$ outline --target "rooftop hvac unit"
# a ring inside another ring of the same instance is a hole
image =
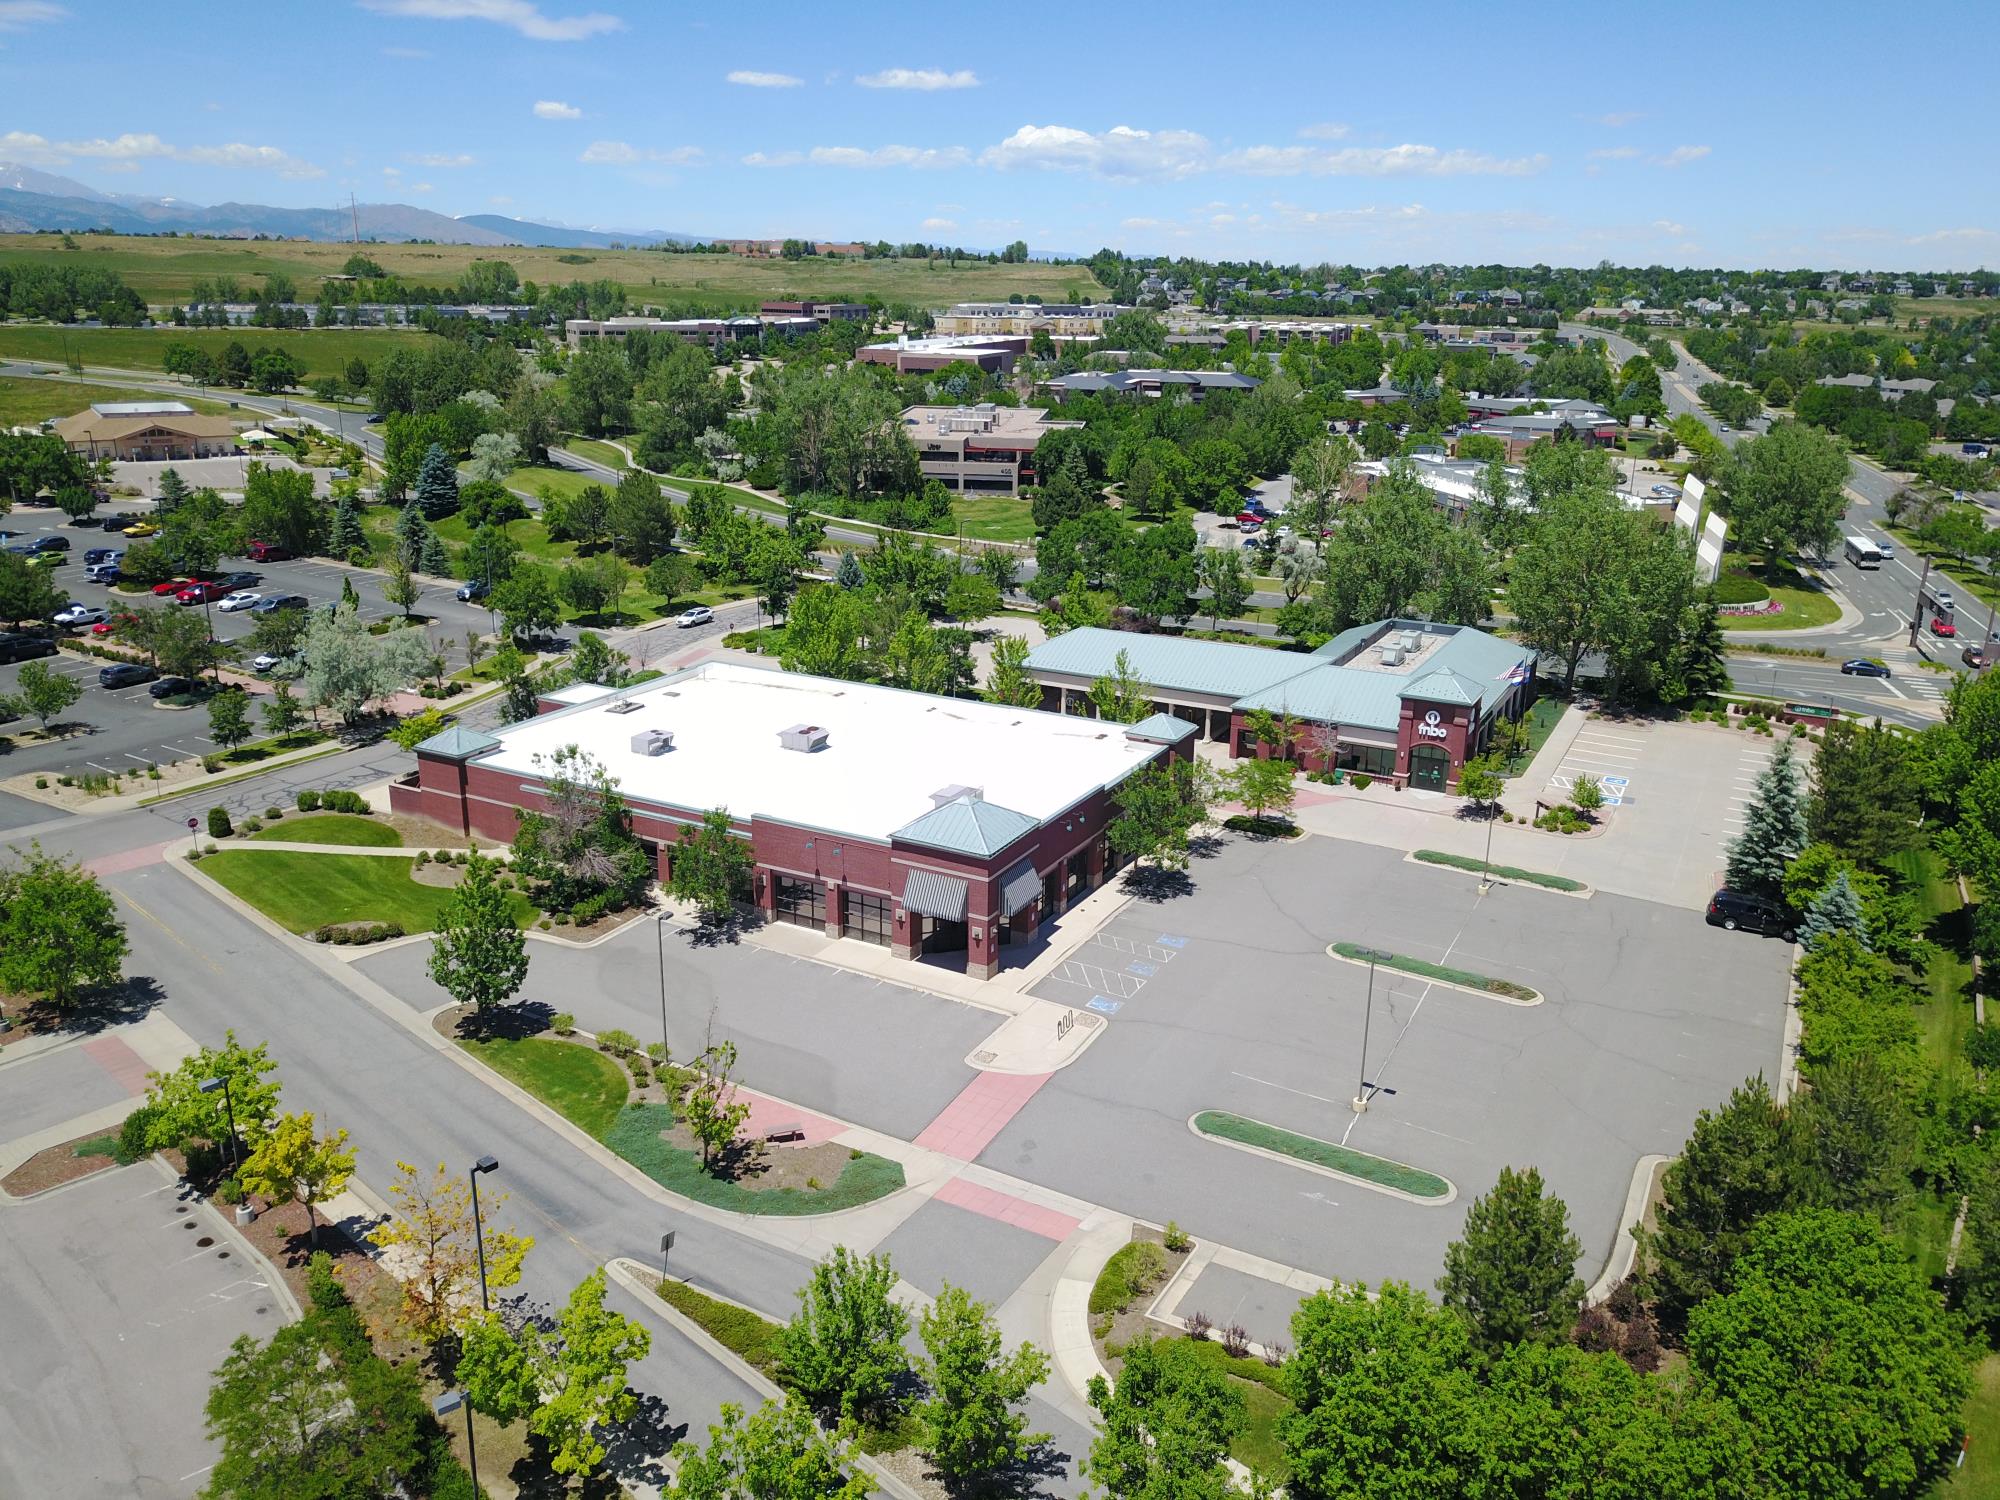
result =
[[[1400,666],[1404,656],[1403,648],[1398,645],[1386,645],[1381,648],[1380,655],[1380,665],[1388,667]]]
[[[1414,653],[1420,649],[1422,640],[1422,632],[1418,630],[1406,630],[1402,633],[1401,644],[1403,651]]]
[[[803,752],[813,752],[826,748],[829,740],[829,731],[824,727],[805,724],[797,724],[779,732],[781,748]]]
[[[618,700],[608,705],[605,711],[610,714],[619,715],[627,714],[638,710],[642,705],[638,700],[627,697]]]
[[[673,733],[669,730],[650,728],[635,734],[630,741],[630,748],[636,754],[649,757],[661,755],[673,749]]]
[[[934,807],[940,807],[961,799],[972,801],[983,801],[983,788],[953,784],[932,792],[931,797]]]

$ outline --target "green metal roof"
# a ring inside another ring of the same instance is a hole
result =
[[[1399,694],[1399,698],[1477,706],[1482,700],[1482,693],[1479,685],[1451,669],[1440,667],[1410,682]]]
[[[1027,669],[1094,679],[1112,672],[1119,651],[1125,652],[1138,679],[1160,689],[1207,695],[1231,700],[1296,675],[1311,665],[1308,657],[1283,650],[1093,628],[1070,630],[1033,648],[1027,658]]]
[[[1197,726],[1172,714],[1157,713],[1127,727],[1125,732],[1128,738],[1155,741],[1168,744],[1175,744],[1197,732]]]
[[[961,797],[932,809],[891,834],[892,840],[922,844],[934,848],[973,856],[987,856],[997,853],[1040,826],[1038,820],[1023,813],[969,796]]]
[[[497,747],[500,741],[493,736],[454,725],[415,745],[416,753],[463,760]]]

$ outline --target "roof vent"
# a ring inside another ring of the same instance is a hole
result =
[[[638,710],[642,705],[638,700],[627,697],[618,700],[608,705],[605,710],[609,714],[620,715],[627,714]]]
[[[823,727],[800,723],[779,732],[780,745],[785,749],[809,753],[827,748],[830,731]]]
[[[955,784],[938,789],[930,795],[934,807],[941,807],[958,800],[983,801],[983,788]]]
[[[1380,652],[1380,665],[1390,667],[1402,665],[1404,653],[1401,645],[1384,645]]]
[[[649,728],[634,735],[630,742],[630,748],[636,754],[650,757],[662,755],[673,748],[673,731],[656,728]]]
[[[1417,629],[1409,629],[1402,632],[1401,642],[1402,648],[1407,652],[1417,652],[1421,647],[1423,632]]]

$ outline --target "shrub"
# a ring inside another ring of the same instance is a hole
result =
[[[215,1195],[221,1202],[232,1206],[242,1204],[248,1196],[239,1178],[231,1176],[226,1178],[218,1185]]]
[[[621,1029],[613,1028],[598,1033],[597,1041],[601,1050],[620,1057],[640,1050],[639,1040],[630,1033]]]
[[[1138,1295],[1146,1291],[1165,1275],[1167,1267],[1165,1253],[1159,1245],[1149,1241],[1135,1241],[1119,1249],[1107,1262],[1092,1288],[1088,1310],[1094,1314],[1125,1312]]]
[[[1175,1221],[1170,1220],[1166,1226],[1162,1236],[1166,1250],[1177,1254],[1186,1252],[1192,1248],[1193,1240],[1178,1225]]]
[[[668,1049],[664,1043],[648,1043],[645,1049],[646,1055],[657,1064],[664,1065],[668,1060]]]
[[[430,865],[432,857],[428,850],[418,852],[413,862],[413,867],[420,868]]]
[[[284,815],[283,809],[276,806],[267,806],[263,815],[267,821],[273,821],[281,819]]]
[[[263,829],[263,821],[254,815],[247,818],[241,827],[241,831],[247,834],[255,834]]]
[[[567,1036],[572,1034],[575,1028],[575,1018],[573,1014],[568,1012],[557,1012],[550,1019],[550,1029],[562,1036]]]
[[[309,1299],[316,1310],[330,1312],[350,1305],[350,1300],[343,1285],[335,1274],[331,1257],[325,1251],[315,1251],[311,1257],[305,1274]]]
[[[207,814],[207,831],[210,838],[225,838],[231,836],[234,830],[227,809],[220,807],[212,807]]]
[[[1275,1369],[1282,1367],[1288,1354],[1288,1345],[1282,1341],[1275,1341],[1266,1345],[1264,1359],[1267,1365]]]
[[[1185,1316],[1185,1324],[1189,1338],[1206,1341],[1213,1326],[1213,1320],[1204,1312],[1197,1311]]]
[[[49,786],[46,776],[37,776],[35,780],[35,785],[37,789],[45,789]]]
[[[1231,1358],[1244,1358],[1248,1353],[1250,1341],[1247,1330],[1239,1323],[1233,1323],[1221,1330],[1220,1340],[1225,1351]]]
[[[130,1112],[120,1126],[116,1154],[116,1159],[122,1164],[133,1163],[148,1154],[147,1139],[155,1114],[151,1107],[142,1105]]]
[[[622,895],[613,891],[603,891],[572,906],[569,913],[572,920],[579,925],[587,924],[600,918],[622,905]]]
[[[330,924],[322,924],[312,932],[313,940],[320,943],[326,943],[331,941],[333,929]]]
[[[1974,1028],[1967,1036],[1965,1046],[1966,1056],[1975,1068],[1992,1069],[2000,1066],[2000,1024],[1991,1024]]]
[[[316,790],[300,790],[296,797],[297,810],[301,812],[312,812],[318,810],[321,805],[321,793]]]
[[[1356,773],[1350,779],[1351,783],[1358,789],[1365,789],[1372,784],[1373,777],[1365,773]]]

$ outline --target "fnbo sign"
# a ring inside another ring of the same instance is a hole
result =
[[[1426,712],[1422,721],[1416,725],[1416,732],[1419,736],[1436,739],[1445,739],[1448,734],[1447,728],[1441,721],[1441,714],[1434,709]]]

